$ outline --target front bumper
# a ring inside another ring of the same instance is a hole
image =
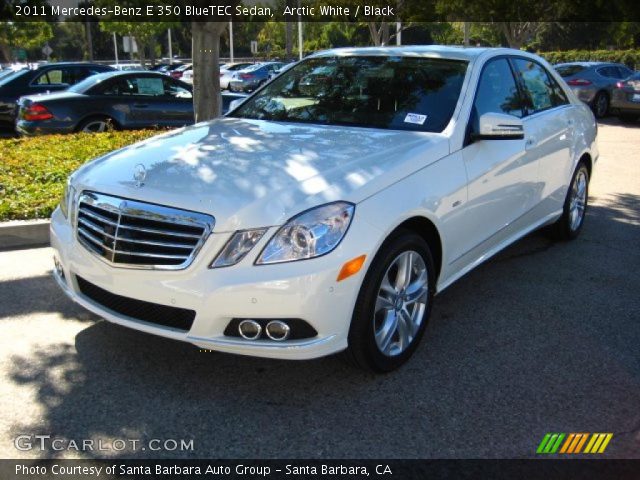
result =
[[[236,266],[209,270],[208,265],[229,238],[232,233],[212,233],[192,264],[181,271],[138,270],[114,267],[88,251],[76,241],[74,229],[57,208],[51,219],[51,244],[64,274],[54,273],[56,280],[65,293],[73,300],[106,320],[138,330],[194,344],[201,348],[252,356],[287,359],[309,359],[325,356],[345,349],[352,314],[358,292],[371,257],[370,253],[375,247],[373,243],[379,235],[367,222],[353,222],[347,236],[335,251],[328,255],[311,260],[255,267],[254,260],[276,230],[273,226],[250,253]],[[81,294],[76,275],[113,294],[157,304],[194,310],[197,314],[189,331],[183,331],[123,316]],[[265,339],[252,341],[224,335],[224,330],[233,318],[274,319],[300,318],[309,323],[318,333],[316,337],[279,342]],[[359,273],[340,282],[335,280],[344,262],[363,254],[367,254],[367,261]]]

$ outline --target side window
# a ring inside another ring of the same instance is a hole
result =
[[[546,72],[552,87],[552,103],[554,107],[569,104],[569,101],[565,93],[556,80],[547,72]]]
[[[632,75],[633,72],[629,69],[623,66],[619,66],[618,68],[617,66],[618,73],[618,77],[616,78],[623,79],[624,79]]]
[[[500,58],[489,62],[483,69],[480,78],[472,112],[472,124],[476,132],[478,128],[478,123],[480,116],[486,113],[503,113],[513,115],[521,118],[523,115],[521,97],[508,62],[505,58]]]
[[[37,85],[54,85],[67,84],[71,85],[74,83],[73,78],[70,71],[66,69],[51,69],[44,72],[39,76],[35,79],[33,83]]]
[[[558,92],[554,87],[551,77],[547,73],[545,69],[539,64],[533,61],[525,59],[518,58],[513,60],[525,90],[525,104],[527,108],[527,113],[531,114],[546,110],[562,103],[556,103],[560,100],[557,98]]]
[[[602,67],[597,70],[600,75],[609,78],[617,79],[621,78],[620,76],[620,72],[618,68],[619,67],[612,66],[608,66],[606,67]]]
[[[164,96],[174,98],[191,99],[192,95],[191,91],[169,78],[163,78],[164,86]]]
[[[137,94],[144,96],[164,96],[165,94],[164,79],[158,77],[141,76],[133,78],[137,85]]]
[[[74,72],[74,83],[77,83],[97,73],[98,72],[91,70],[93,69],[85,68],[76,68]]]
[[[95,92],[102,95],[111,96],[126,96],[137,95],[138,91],[137,84],[134,79],[128,78],[118,78],[111,81],[104,86],[101,91]]]

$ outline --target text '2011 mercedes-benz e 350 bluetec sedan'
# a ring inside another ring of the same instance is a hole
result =
[[[595,119],[589,108],[578,100],[550,65],[535,55],[508,49],[429,47],[338,49],[312,55],[266,85],[224,117],[166,133],[91,161],[72,174],[51,223],[51,240],[55,253],[55,279],[72,299],[111,322],[218,351],[272,358],[310,359],[342,351],[358,365],[380,373],[397,368],[411,356],[423,336],[435,294],[508,245],[537,228],[548,225],[558,238],[571,239],[578,235],[584,222],[590,177],[598,156]]]

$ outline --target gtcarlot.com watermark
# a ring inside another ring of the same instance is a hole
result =
[[[194,451],[194,439],[134,439],[130,438],[102,439],[71,439],[49,435],[22,434],[14,438],[14,447],[20,451],[30,451],[34,450],[45,451],[66,451],[89,452],[95,451],[106,452],[117,452],[150,451],[154,452],[171,451]]]

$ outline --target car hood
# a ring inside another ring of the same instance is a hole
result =
[[[292,216],[308,208],[331,201],[344,200],[357,203],[419,169],[449,154],[449,141],[444,135],[428,133],[286,123],[228,118],[223,118],[163,134],[111,153],[81,167],[73,176],[72,181],[77,191],[88,190],[210,214],[216,218],[215,231],[220,232],[282,224]],[[143,166],[146,173],[143,185],[137,186],[133,174]]]

